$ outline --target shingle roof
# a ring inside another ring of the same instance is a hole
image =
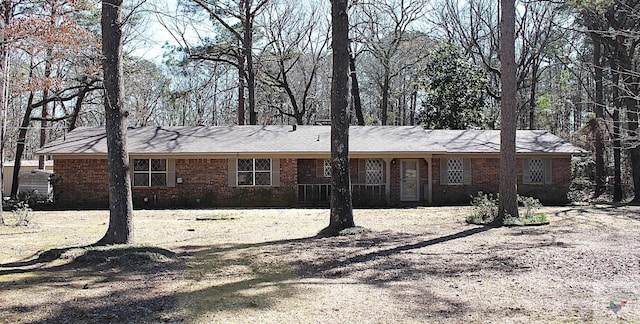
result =
[[[424,130],[432,140],[432,141],[445,147],[448,153],[499,153],[500,149],[500,130]],[[560,153],[581,154],[587,152],[582,149],[544,130],[518,130],[516,134],[516,153]]]
[[[211,127],[199,126],[197,127],[149,127],[129,128],[128,133],[128,149],[130,154],[172,154],[179,155],[259,153],[304,154],[326,154],[330,152],[330,126],[297,126],[295,132],[292,126],[243,126]],[[416,154],[458,153],[499,153],[499,131],[489,131],[467,130],[462,131],[440,130],[425,130],[418,126],[350,126],[350,154],[383,153]],[[105,128],[79,128],[48,144],[36,153],[48,155],[89,154],[103,155],[107,152]],[[517,149],[519,153],[562,153],[566,154],[583,153],[581,149],[545,131],[517,131]]]

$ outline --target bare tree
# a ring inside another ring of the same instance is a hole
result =
[[[303,125],[306,120],[311,120],[312,108],[313,103],[311,99],[316,97],[314,86],[317,81],[318,70],[322,67],[324,61],[329,40],[329,26],[320,15],[321,9],[316,5],[312,6],[296,4],[291,1],[284,1],[276,5],[272,6],[265,11],[264,18],[260,23],[265,33],[266,48],[260,57],[263,80],[271,89],[270,93],[284,92],[283,96],[279,96],[270,101],[269,105],[276,109],[279,114],[293,118],[297,124]]]
[[[105,97],[104,101],[105,105],[106,129],[108,151],[107,155],[109,170],[109,201],[110,211],[109,226],[103,238],[98,241],[97,245],[112,244],[127,244],[133,241],[133,213],[131,183],[129,168],[129,161],[127,145],[127,120],[128,112],[123,106],[124,102],[123,98],[122,31],[125,20],[122,13],[123,0],[102,0],[102,44]]]
[[[359,36],[365,43],[367,50],[377,61],[376,74],[373,78],[378,88],[380,99],[380,121],[382,125],[387,125],[389,116],[390,98],[393,79],[399,76],[401,72],[416,63],[416,59],[402,54],[401,49],[403,43],[411,42],[417,34],[410,32],[416,22],[423,18],[426,12],[426,2],[422,0],[398,1],[392,0],[384,1],[366,1],[357,3],[365,20],[363,35]]]

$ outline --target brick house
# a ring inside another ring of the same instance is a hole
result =
[[[128,129],[128,137],[134,204],[136,208],[177,207],[311,206],[328,204],[330,188],[330,126],[251,126],[203,127],[145,127]],[[387,206],[465,204],[479,191],[497,192],[499,168],[499,131],[473,130],[428,130],[412,126],[351,126],[350,131],[350,168],[354,206]],[[54,193],[56,202],[60,208],[103,208],[108,206],[108,191],[106,134],[103,128],[78,128],[36,152],[54,159]],[[517,131],[517,181],[519,194],[536,197],[546,204],[564,204],[571,182],[571,155],[585,153],[581,149],[545,131]]]

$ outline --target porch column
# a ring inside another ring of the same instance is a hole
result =
[[[385,165],[385,173],[386,177],[385,182],[385,193],[387,198],[387,202],[390,202],[390,194],[391,174],[391,164],[392,158],[386,158],[384,159]]]
[[[427,186],[427,196],[426,198],[428,203],[432,203],[432,158],[430,157],[428,158],[424,158],[427,164],[427,171],[428,175]]]

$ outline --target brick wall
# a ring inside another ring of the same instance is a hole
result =
[[[176,178],[182,178],[183,182],[172,187],[133,188],[134,208],[140,208],[246,206],[266,207],[273,206],[294,206],[296,202],[297,183],[330,183],[330,178],[316,177],[316,159],[280,159],[280,186],[276,188],[270,187],[228,187],[228,163],[226,159],[176,159]],[[60,208],[108,208],[108,184],[106,159],[56,159],[54,165],[54,171],[56,175],[54,183],[54,199]],[[440,158],[432,158],[432,196],[434,205],[468,204],[471,196],[480,191],[494,193],[498,191],[499,175],[499,158],[477,158],[471,158],[472,185],[440,185]],[[521,195],[537,197],[545,204],[561,204],[566,202],[566,196],[571,182],[570,157],[552,158],[553,174],[552,184],[526,185],[522,183],[522,159],[517,159],[518,190]],[[390,206],[400,205],[400,160],[396,159],[391,165]],[[428,183],[427,162],[423,159],[418,159],[420,176],[420,204],[427,204],[424,200],[424,185]],[[353,159],[350,163],[352,183],[357,183],[358,171],[358,159]]]
[[[54,179],[53,183],[54,191],[54,200],[60,207],[93,208],[108,208],[108,182],[107,171],[108,167],[106,159],[60,159],[55,161],[54,166]]]
[[[135,208],[165,208],[180,207],[259,206],[263,207],[276,206],[294,206],[296,201],[297,165],[296,159],[280,159],[280,187],[238,187],[232,188],[228,186],[228,163],[226,159],[175,159],[176,178],[182,178],[182,183],[176,183],[176,187],[133,187],[132,194]],[[57,206],[64,208],[108,208],[108,190],[107,163],[106,159],[57,159],[54,164],[54,172],[58,179],[54,185],[54,193]]]
[[[487,193],[497,193],[499,189],[499,175],[500,169],[499,158],[481,158],[475,157],[471,159],[471,185],[440,185],[440,158],[433,158],[433,205],[468,204],[470,201],[470,196],[475,195],[480,191]],[[523,184],[523,178],[522,163],[523,159],[517,158],[516,162],[517,170],[517,181],[518,191],[519,195],[534,197],[538,199],[545,205],[563,204],[567,202],[567,194],[572,180],[571,175],[571,166],[570,157],[566,157],[552,158],[552,166],[553,168],[551,184],[543,184],[527,185]]]

